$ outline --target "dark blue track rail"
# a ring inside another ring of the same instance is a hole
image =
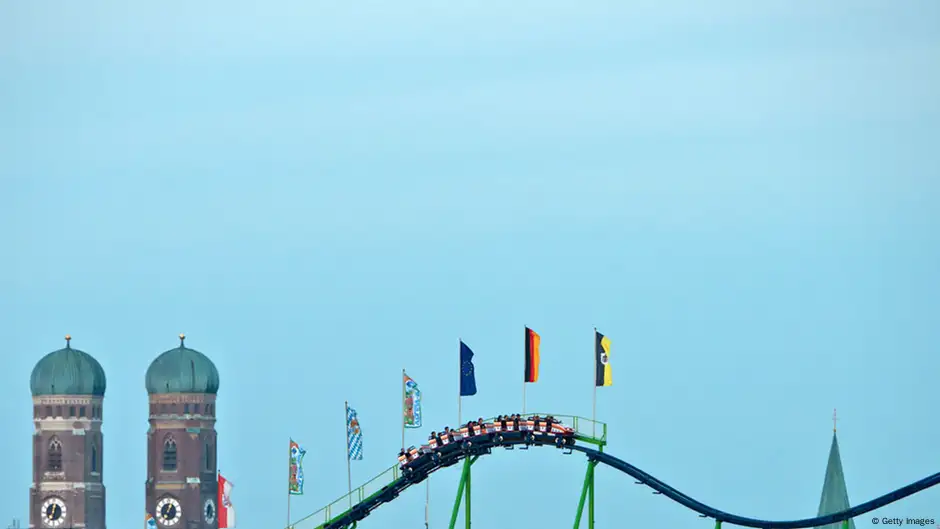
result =
[[[585,453],[589,459],[597,461],[637,479],[642,484],[648,486],[658,493],[706,517],[710,517],[722,522],[740,526],[764,529],[797,529],[817,527],[840,522],[872,511],[934,486],[940,483],[940,472],[874,499],[846,510],[829,515],[806,519],[783,521],[764,520],[745,517],[725,512],[706,505],[675,489],[645,472],[611,455],[581,446],[572,446],[571,449]]]
[[[373,510],[383,504],[393,501],[403,490],[426,479],[429,474],[442,468],[448,467],[467,457],[480,456],[491,453],[492,449],[498,447],[512,448],[517,445],[534,446],[557,446],[562,449],[582,452],[591,460],[609,466],[638,480],[639,484],[647,486],[663,496],[705,517],[733,525],[763,529],[800,529],[818,527],[839,522],[865,514],[934,486],[940,484],[940,472],[874,499],[843,511],[820,517],[783,521],[756,519],[733,514],[705,505],[632,465],[609,454],[580,445],[566,443],[560,446],[553,444],[557,439],[539,435],[535,436],[507,433],[499,438],[492,436],[473,441],[473,446],[454,447],[414,468],[414,472],[400,478],[331,521],[318,527],[318,529],[340,529],[347,528],[366,517]]]

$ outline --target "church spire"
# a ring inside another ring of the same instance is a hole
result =
[[[837,417],[834,409],[833,418],[833,435],[817,517],[823,516],[846,510],[850,507],[842,464],[836,432],[836,425]],[[815,529],[841,529],[842,523],[834,523]],[[854,521],[849,519],[849,529],[855,529]]]

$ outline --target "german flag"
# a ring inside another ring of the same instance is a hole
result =
[[[525,382],[530,383],[534,383],[538,381],[540,357],[539,347],[540,345],[540,337],[536,332],[525,326]]]
[[[595,330],[596,346],[596,367],[595,384],[597,387],[604,386],[612,386],[611,366],[609,362],[609,358],[611,342],[607,337]]]

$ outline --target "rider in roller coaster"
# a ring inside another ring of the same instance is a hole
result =
[[[476,420],[469,421],[459,429],[452,429],[446,426],[442,432],[432,431],[429,437],[429,444],[420,448],[410,447],[399,452],[399,460],[403,468],[425,454],[437,451],[448,445],[456,443],[458,439],[466,439],[478,436],[486,435],[495,430],[503,432],[520,432],[520,426],[526,426],[534,433],[543,433],[554,436],[559,435],[568,437],[574,434],[572,429],[564,426],[552,416],[541,417],[536,414],[527,419],[518,414],[497,416],[490,425],[493,430],[489,430],[486,421],[481,417]],[[559,432],[553,430],[552,425],[556,425],[562,430]],[[443,442],[446,437],[447,443]]]

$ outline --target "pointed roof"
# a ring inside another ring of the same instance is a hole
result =
[[[818,511],[817,516],[823,516],[846,510],[850,507],[837,438],[835,431],[834,432]],[[841,529],[843,523],[832,523],[815,529]],[[855,529],[854,521],[850,519],[848,529]]]

